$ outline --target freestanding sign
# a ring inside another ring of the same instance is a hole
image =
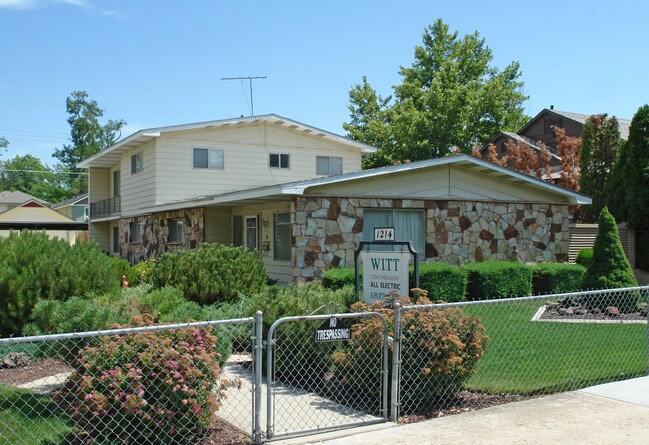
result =
[[[375,252],[369,251],[360,253],[363,265],[363,298],[365,303],[369,304],[379,301],[385,300],[386,296],[394,291],[401,295],[408,295],[409,291],[409,282],[408,269],[410,256],[410,252]]]

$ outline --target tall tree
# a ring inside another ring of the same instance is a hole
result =
[[[414,61],[411,67],[401,67],[402,83],[393,87],[394,97],[383,98],[374,91],[364,77],[362,85],[355,85],[350,92],[350,122],[343,125],[349,136],[355,139],[376,145],[382,153],[374,157],[393,161],[420,160],[451,155],[455,146],[468,154],[475,145],[481,146],[500,131],[515,130],[526,122],[522,104],[528,98],[523,92],[523,84],[519,79],[521,75],[518,62],[513,62],[502,70],[491,65],[493,57],[491,50],[477,32],[459,38],[458,32],[451,33],[448,26],[439,19],[423,32],[423,44],[415,48]]]
[[[633,228],[645,231],[649,230],[649,105],[644,105],[638,109],[631,122],[627,144],[628,158],[626,165],[625,184],[624,188],[627,196],[627,223]]]
[[[40,160],[32,155],[27,155],[22,156],[18,155],[5,161],[0,161],[0,191],[4,190],[13,191],[21,191],[50,202],[57,202],[67,197],[66,190],[61,184],[54,170],[47,166],[42,164]]]
[[[628,176],[627,168],[629,160],[629,145],[628,141],[623,141],[621,145],[618,155],[610,176],[607,186],[606,194],[607,200],[606,204],[610,211],[617,221],[623,222],[628,220],[627,203],[627,192],[625,188],[627,174]]]
[[[0,156],[2,156],[2,151],[6,152],[8,147],[9,143],[7,139],[3,137],[0,137]]]
[[[583,130],[580,155],[580,176],[579,183],[581,192],[592,197],[592,204],[583,208],[581,214],[582,222],[595,223],[607,201],[607,184],[616,159],[621,141],[618,120],[614,117],[608,117],[606,113],[592,116],[586,120]]]
[[[74,91],[66,100],[66,109],[69,115],[67,120],[71,128],[70,144],[65,144],[61,149],[56,149],[53,156],[72,172],[77,173],[81,171],[75,166],[80,162],[113,144],[121,135],[120,130],[127,123],[123,120],[109,120],[104,126],[99,122],[99,118],[103,117],[104,110],[100,108],[95,100],[90,100],[86,91]],[[87,177],[83,175],[69,175],[69,184],[71,196],[87,192]]]

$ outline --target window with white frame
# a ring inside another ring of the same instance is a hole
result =
[[[140,243],[142,240],[142,236],[143,232],[144,224],[143,222],[131,222],[129,225],[129,243]]]
[[[329,176],[342,174],[342,157],[317,156],[316,163],[316,174]]]
[[[131,156],[131,174],[135,174],[140,173],[143,171],[143,152],[139,152],[134,154]]]
[[[193,148],[193,168],[218,169],[224,169],[224,149],[207,148]]]
[[[273,168],[282,168],[286,169],[290,168],[290,155],[285,153],[269,153],[269,166]]]
[[[258,249],[258,220],[257,216],[250,216],[245,218],[245,241],[247,249],[251,251]]]
[[[183,219],[179,218],[180,219],[173,219],[169,220],[169,232],[168,241],[171,243],[184,243],[184,223]]]
[[[290,215],[289,213],[278,213],[274,215],[274,235],[273,239],[274,245],[274,260],[290,260],[291,256],[291,238]]]
[[[418,254],[418,258],[423,260],[425,255],[425,225],[424,212],[420,210],[378,209],[364,209],[363,214],[363,240],[369,241],[373,240],[374,234],[374,228],[381,227],[395,227],[395,239],[399,241],[412,241],[414,247]],[[387,246],[380,246],[383,248]]]

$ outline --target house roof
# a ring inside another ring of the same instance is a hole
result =
[[[505,136],[517,141],[523,143],[527,145],[532,149],[540,151],[541,149],[533,140],[524,136],[511,132],[501,132],[495,137],[485,146],[479,151],[483,152],[486,151],[491,144],[501,136]],[[562,160],[556,153],[556,149],[548,146],[547,149],[549,150],[552,157],[558,160]]]
[[[539,112],[536,116],[528,121],[517,133],[521,133],[540,117],[547,113],[549,113],[578,122],[583,125],[592,115],[590,114],[582,114],[545,108]],[[619,125],[620,137],[625,140],[628,139],[629,129],[631,121],[632,120],[616,118]]]
[[[29,229],[38,230],[42,229],[57,230],[87,230],[88,223],[81,223],[72,219],[65,215],[49,207],[47,203],[32,197],[16,206],[2,212],[0,212],[0,230],[5,230],[12,229],[16,230]]]
[[[246,204],[260,204],[266,202],[282,200],[289,200],[291,195],[304,195],[319,187],[337,184],[349,185],[353,194],[355,182],[374,179],[387,180],[392,174],[407,173],[414,178],[414,173],[446,165],[455,165],[464,167],[476,175],[491,175],[502,183],[514,188],[525,186],[561,197],[569,204],[591,204],[591,198],[583,194],[548,183],[531,176],[467,155],[459,155],[367,170],[339,175],[274,185],[246,190],[215,195],[197,197],[163,204],[143,209],[142,213],[165,211],[200,206]],[[393,192],[386,189],[386,198]],[[449,195],[446,199],[460,199]]]
[[[158,127],[141,130],[117,142],[111,146],[78,164],[79,168],[100,167],[110,167],[119,162],[119,158],[122,153],[158,137],[165,133],[209,128],[222,127],[264,122],[288,128],[301,133],[322,138],[349,146],[368,153],[375,152],[377,149],[369,145],[320,129],[274,114],[263,115],[201,122],[170,126]]]
[[[19,191],[2,191],[0,194],[0,203],[5,204],[21,204],[29,200],[35,200],[42,203],[46,203],[46,201],[37,198],[29,194]]]
[[[83,193],[85,194],[78,195],[68,199],[64,200],[52,205],[52,208],[58,208],[76,204],[83,200],[88,198],[88,193]]]

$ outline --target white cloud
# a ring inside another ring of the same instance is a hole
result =
[[[5,8],[9,9],[22,10],[38,9],[44,6],[44,2],[39,0],[0,0],[0,8]]]
[[[0,8],[19,10],[34,10],[43,8],[49,4],[58,3],[89,9],[92,7],[88,0],[0,0]]]

